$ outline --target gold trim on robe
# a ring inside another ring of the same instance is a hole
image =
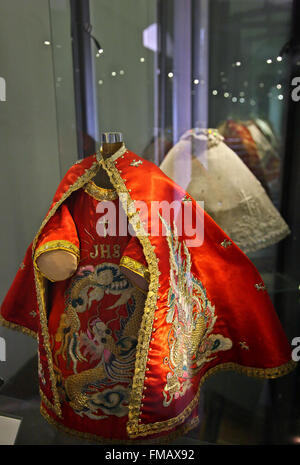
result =
[[[120,261],[119,266],[121,266],[128,269],[136,274],[138,274],[149,282],[150,281],[148,268],[136,260],[128,256],[122,256]]]
[[[139,221],[139,216],[125,183],[120,174],[120,173],[111,157],[105,160],[98,152],[97,158],[102,167],[106,170],[112,184],[118,193],[122,193],[120,199],[128,218],[143,248],[144,255],[146,259],[150,276],[150,280],[149,287],[146,299],[144,312],[139,333],[136,355],[136,367],[133,379],[129,408],[127,428],[128,433],[131,438],[153,434],[165,431],[183,423],[188,417],[196,406],[199,401],[201,387],[204,381],[211,375],[220,370],[233,370],[251,376],[262,378],[274,378],[288,373],[295,368],[296,363],[291,361],[279,367],[273,368],[263,368],[247,367],[234,363],[227,363],[221,364],[208,370],[202,378],[199,384],[197,392],[192,400],[180,414],[167,420],[148,424],[141,424],[141,410],[143,406],[142,402],[144,391],[147,387],[143,385],[147,378],[146,373],[150,347],[149,349],[153,328],[154,316],[157,304],[159,285],[159,277],[160,273],[158,265],[158,258],[155,253],[155,248],[151,243],[141,221]]]
[[[51,390],[53,397],[53,404],[48,398],[48,403],[51,404],[53,410],[60,419],[62,416],[61,406],[58,391],[56,385],[56,379],[54,371],[53,364],[48,327],[47,311],[45,302],[46,298],[46,279],[34,266],[34,275],[36,290],[40,319],[40,334],[41,332],[43,346],[46,353],[47,362],[47,366],[51,383]],[[36,245],[39,237],[44,227],[56,212],[61,204],[74,192],[84,186],[87,182],[93,178],[99,169],[99,165],[97,161],[95,161],[90,168],[85,171],[83,175],[78,178],[60,198],[49,211],[33,241],[32,248],[32,258],[34,259]]]
[[[150,344],[152,340],[153,324],[155,320],[155,313],[159,296],[158,293],[160,284],[159,279],[160,274],[158,257],[141,221],[125,182],[115,164],[116,159],[124,156],[126,149],[124,145],[111,157],[104,159],[98,152],[95,158],[95,162],[67,189],[49,211],[33,241],[32,254],[33,261],[37,250],[35,250],[38,239],[44,227],[56,212],[60,206],[72,193],[81,188],[85,188],[97,172],[101,165],[107,173],[124,208],[128,218],[142,246],[147,265],[146,269],[138,268],[144,273],[148,272],[149,288],[146,297],[144,311],[138,337],[138,342],[136,350],[136,362],[130,397],[127,428],[128,435],[132,439],[163,432],[178,426],[178,432],[182,428],[188,427],[189,423],[183,424],[188,418],[199,401],[200,389],[203,383],[208,377],[221,370],[234,370],[240,373],[260,378],[274,378],[288,373],[296,367],[296,362],[291,361],[275,368],[257,368],[249,366],[244,366],[231,362],[220,364],[209,369],[202,378],[196,393],[190,402],[180,414],[166,420],[143,424],[140,419],[143,407],[143,398],[147,391],[146,373],[151,350]],[[58,417],[62,418],[62,413],[53,362],[48,329],[48,323],[46,303],[46,290],[47,282],[38,269],[34,268],[35,283],[39,312],[40,324],[39,335],[40,349],[45,353],[47,360],[45,367],[50,380],[49,387],[51,394],[46,397],[45,392],[41,391],[41,397],[46,407],[41,406],[41,412],[49,422],[57,423],[46,411],[45,407],[51,409]],[[221,247],[223,253],[231,251],[232,247],[226,248]],[[5,320],[0,316],[0,322],[6,326]],[[74,434],[74,431],[62,427],[66,431]],[[84,433],[78,432],[78,435],[84,437]],[[9,327],[17,326],[10,322]],[[98,440],[99,438],[93,435],[93,439]]]
[[[99,201],[106,200],[114,200],[118,198],[118,195],[115,189],[104,188],[96,185],[93,181],[89,181],[83,188],[85,192],[95,199]]]

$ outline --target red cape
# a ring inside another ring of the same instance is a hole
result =
[[[57,391],[47,327],[47,302],[46,293],[47,281],[33,266],[33,258],[37,241],[44,227],[60,206],[74,191],[83,187],[96,173],[100,163],[107,172],[122,202],[128,206],[127,215],[143,248],[144,255],[150,276],[150,282],[137,346],[135,370],[129,407],[128,436],[134,438],[168,433],[186,422],[197,406],[202,383],[209,376],[219,370],[233,369],[250,376],[273,378],[286,374],[294,368],[295,364],[291,359],[291,349],[261,277],[249,259],[200,206],[154,164],[123,148],[107,160],[96,154],[72,166],[59,185],[48,213],[27,253],[1,308],[1,320],[2,324],[39,336],[39,358],[45,382],[40,384],[41,397],[48,411],[61,418],[61,408]],[[189,202],[193,214],[204,221],[204,242],[198,247],[188,246],[185,234],[176,234],[173,215],[168,219],[157,214],[146,217],[136,209],[136,201],[145,201],[151,211],[152,201],[170,201]],[[169,236],[145,234],[155,222],[169,231]]]

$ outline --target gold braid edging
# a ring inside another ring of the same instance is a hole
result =
[[[53,406],[45,395],[41,389],[40,387],[39,390],[40,397],[42,401],[46,406],[48,408],[51,410],[53,409]]]
[[[117,192],[113,189],[107,188],[103,188],[99,186],[96,185],[93,181],[89,181],[84,188],[83,188],[86,193],[95,199],[99,201],[106,200],[114,200],[118,198],[118,196]]]
[[[56,386],[56,381],[53,368],[52,356],[47,323],[47,315],[45,297],[45,279],[39,271],[35,267],[34,270],[35,284],[39,311],[41,328],[41,332],[46,353],[49,373],[54,401],[54,404],[50,403],[51,407],[58,416],[61,417],[61,409],[59,397]],[[38,232],[33,240],[32,251],[32,257],[34,261],[34,258],[36,245],[40,234],[47,223],[56,212],[59,207],[71,194],[82,187],[95,175],[99,168],[99,165],[96,159],[89,169],[86,169],[84,174],[77,179],[61,197],[59,201],[53,206],[42,223]]]
[[[121,445],[124,444],[144,444],[146,445],[150,443],[155,444],[165,444],[172,440],[177,439],[180,435],[184,435],[199,425],[199,419],[197,416],[190,421],[178,428],[177,430],[163,436],[146,440],[122,439],[111,439],[105,438],[95,434],[80,431],[72,429],[63,425],[50,416],[41,403],[40,408],[40,412],[44,419],[58,429],[67,434],[84,439],[89,441],[93,441],[102,444],[108,444],[106,445],[117,444]]]
[[[54,400],[54,404],[52,407],[57,415],[61,418],[61,408],[58,393],[56,387],[56,381],[52,365],[52,356],[49,337],[47,322],[47,315],[45,297],[45,282],[46,280],[38,270],[34,269],[35,282],[36,288],[37,298],[40,316],[41,331],[43,338],[43,342],[46,353],[49,374],[52,390]]]
[[[136,356],[135,370],[130,399],[127,429],[131,438],[153,434],[171,429],[177,425],[182,424],[196,406],[199,401],[201,387],[207,378],[219,371],[226,370],[233,370],[248,376],[263,378],[274,378],[285,375],[294,369],[296,364],[292,361],[275,368],[262,368],[246,367],[232,362],[223,364],[213,367],[205,373],[199,384],[197,393],[188,406],[177,416],[165,421],[148,424],[140,424],[139,420],[145,373],[149,345],[157,299],[159,282],[159,277],[158,260],[155,253],[155,249],[152,245],[140,221],[132,199],[118,170],[110,158],[105,160],[98,155],[99,162],[107,172],[111,181],[119,195],[120,200],[128,217],[129,222],[131,223],[142,246],[147,263],[150,276],[149,290],[145,304],[145,308],[138,340]]]
[[[4,319],[4,318],[1,314],[0,317],[0,325],[23,333],[27,335],[29,335],[34,338],[37,339],[37,334],[36,332],[25,327],[21,325],[19,325],[15,323],[10,322]]]
[[[34,258],[34,263],[36,266],[36,261],[39,256],[44,253],[55,250],[64,250],[74,254],[78,258],[80,257],[80,253],[78,247],[73,244],[72,242],[64,240],[54,240],[46,243],[39,247],[38,248],[35,253]]]
[[[80,258],[80,253],[78,247],[71,242],[69,241],[56,240],[58,241],[51,241],[47,242],[39,247],[36,251],[34,255],[33,266],[37,269],[35,270],[39,271],[42,276],[47,279],[53,283],[54,281],[43,273],[42,273],[37,264],[37,259],[44,253],[51,252],[54,250],[64,250],[76,256],[77,260],[77,266]]]
[[[34,267],[35,267],[37,271],[39,271],[42,276],[52,282],[55,282],[43,273],[42,273],[37,264],[37,259],[44,253],[57,250],[63,250],[68,252],[76,256],[77,260],[77,266],[80,258],[80,253],[78,247],[69,241],[61,240],[53,240],[55,241],[50,241],[44,244],[37,249],[34,256]]]
[[[122,266],[139,275],[146,279],[149,283],[149,273],[148,268],[136,260],[128,256],[122,256],[121,260],[120,261],[119,266]]]
[[[190,403],[178,416],[162,422],[158,422],[147,425],[140,425],[139,436],[151,434],[167,430],[174,426],[176,424],[181,423],[188,417],[199,401],[201,388],[204,382],[211,376],[220,371],[235,371],[241,374],[262,379],[273,379],[287,374],[294,370],[297,365],[297,363],[291,360],[285,364],[274,368],[256,368],[243,366],[236,363],[230,362],[218,365],[209,369],[201,379],[199,384],[197,393]]]
[[[99,169],[99,165],[97,161],[95,161],[90,168],[86,170],[84,174],[78,178],[76,182],[70,186],[70,188],[62,195],[60,199],[52,208],[48,213],[46,217],[42,223],[34,239],[32,247],[32,252],[34,257],[36,244],[39,236],[45,226],[50,219],[56,212],[60,205],[74,192],[85,185],[89,180],[93,178]]]
[[[127,430],[130,437],[140,436],[141,429],[138,421],[140,414],[141,403],[143,392],[145,372],[146,370],[147,356],[151,335],[157,299],[159,283],[159,277],[158,260],[155,253],[155,249],[152,245],[143,226],[138,214],[135,208],[134,203],[119,172],[115,166],[114,161],[109,158],[105,160],[98,154],[98,160],[108,174],[111,182],[118,193],[120,201],[136,234],[136,236],[142,245],[145,258],[148,265],[148,269],[150,277],[150,282],[145,304],[144,312],[139,333],[136,354],[135,371],[131,390],[128,417]]]

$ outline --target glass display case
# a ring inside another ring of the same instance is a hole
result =
[[[300,281],[298,259],[300,251],[299,184],[299,106],[297,94],[297,78],[300,72],[300,38],[297,22],[300,18],[300,4],[293,0],[27,0],[0,0],[1,69],[0,74],[0,125],[2,172],[2,245],[1,300],[3,300],[23,259],[26,250],[39,228],[59,183],[71,165],[94,154],[101,147],[101,133],[121,131],[127,148],[157,166],[196,200],[204,202],[204,209],[253,263],[262,277],[292,349],[295,363],[300,357],[295,349],[300,342]],[[256,379],[232,371],[218,372],[203,384],[198,405],[199,424],[185,435],[169,440],[168,444],[256,444],[296,444],[300,442],[299,366],[279,379]],[[3,349],[0,355],[0,415],[23,418],[15,444],[83,444],[98,443],[94,438],[73,436],[70,431],[57,429],[40,415],[37,344],[26,335],[2,326],[0,332]]]

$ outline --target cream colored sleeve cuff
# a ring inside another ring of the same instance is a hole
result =
[[[34,258],[34,268],[38,271],[46,278],[53,282],[66,280],[75,273],[79,262],[80,254],[78,247],[68,241],[61,241],[51,241],[44,244],[35,251]]]

